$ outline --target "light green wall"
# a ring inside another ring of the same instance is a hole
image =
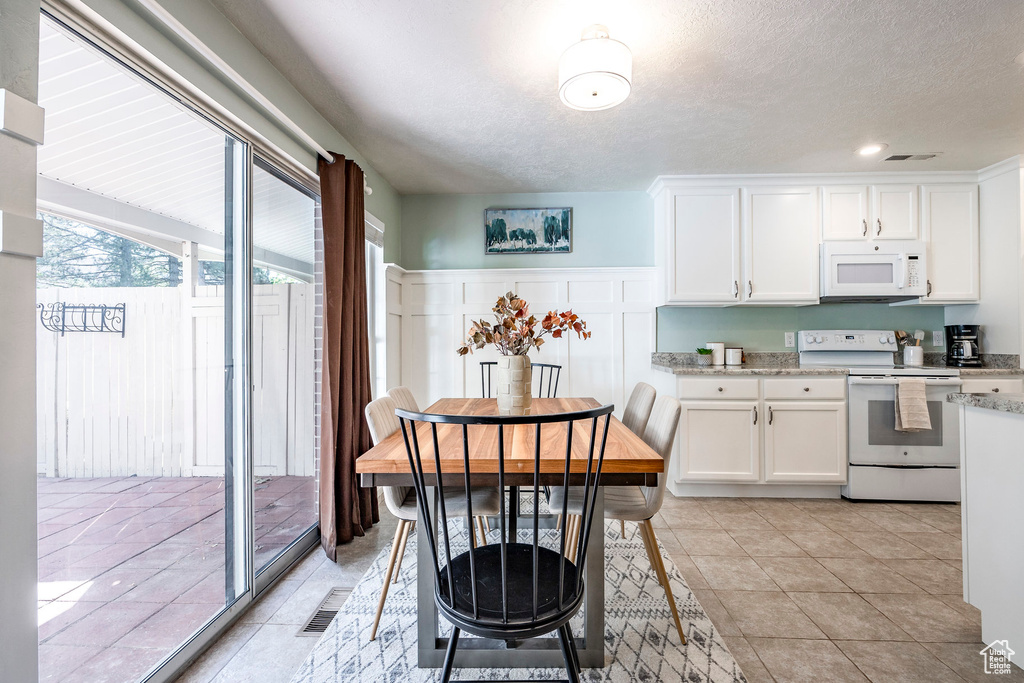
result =
[[[320,115],[276,69],[218,10],[205,0],[160,0],[162,6],[271,101],[319,144],[356,161],[365,172],[373,194],[365,198],[366,209],[385,224],[385,260],[395,262],[401,261],[401,208],[399,195],[390,185],[348,141]],[[260,107],[212,69],[134,0],[84,0],[84,4],[200,91],[212,98],[310,170],[316,172],[316,154],[275,123]]]
[[[723,341],[729,346],[742,346],[745,350],[758,352],[797,351],[786,347],[784,333],[810,329],[902,329],[910,331],[921,329],[926,332],[924,343],[925,351],[942,351],[930,345],[933,330],[942,330],[944,323],[944,308],[933,306],[890,306],[883,304],[823,304],[818,306],[769,308],[765,307],[697,308],[687,307],[662,307],[658,309],[657,349],[663,352],[690,352],[710,341]]]
[[[654,264],[653,241],[653,201],[645,192],[584,192],[570,193],[431,195],[405,195],[401,200],[402,230],[402,266],[411,270],[432,269],[630,266],[650,266]],[[484,210],[488,208],[541,208],[546,207],[573,207],[573,250],[571,254],[513,255],[484,255]]]

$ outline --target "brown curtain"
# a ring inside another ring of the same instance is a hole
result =
[[[372,445],[363,409],[371,400],[365,257],[364,183],[362,169],[354,162],[336,154],[333,164],[321,158],[318,165],[321,193],[324,265],[323,343],[320,449],[320,516],[321,543],[328,557],[335,561],[337,546],[365,533],[380,518],[375,488],[360,488],[355,470],[356,459]]]

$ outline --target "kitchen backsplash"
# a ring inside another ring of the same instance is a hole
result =
[[[720,341],[755,352],[795,352],[796,348],[785,348],[785,333],[808,329],[901,329],[911,331],[921,329],[926,332],[923,344],[926,352],[944,352],[944,348],[931,346],[932,331],[944,329],[944,311],[942,306],[891,306],[884,304],[822,304],[803,307],[659,307],[658,313],[657,348],[658,352],[690,352],[709,341]]]

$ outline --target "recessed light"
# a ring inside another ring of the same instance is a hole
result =
[[[887,145],[882,143],[870,143],[872,144],[867,144],[861,147],[857,150],[858,154],[862,156],[868,156],[877,154],[887,148]]]

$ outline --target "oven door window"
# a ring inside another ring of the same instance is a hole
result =
[[[909,432],[897,431],[895,427],[895,400],[869,400],[868,405],[868,444],[872,446],[922,446],[935,447],[943,445],[943,401],[927,401],[932,429],[925,431]]]

